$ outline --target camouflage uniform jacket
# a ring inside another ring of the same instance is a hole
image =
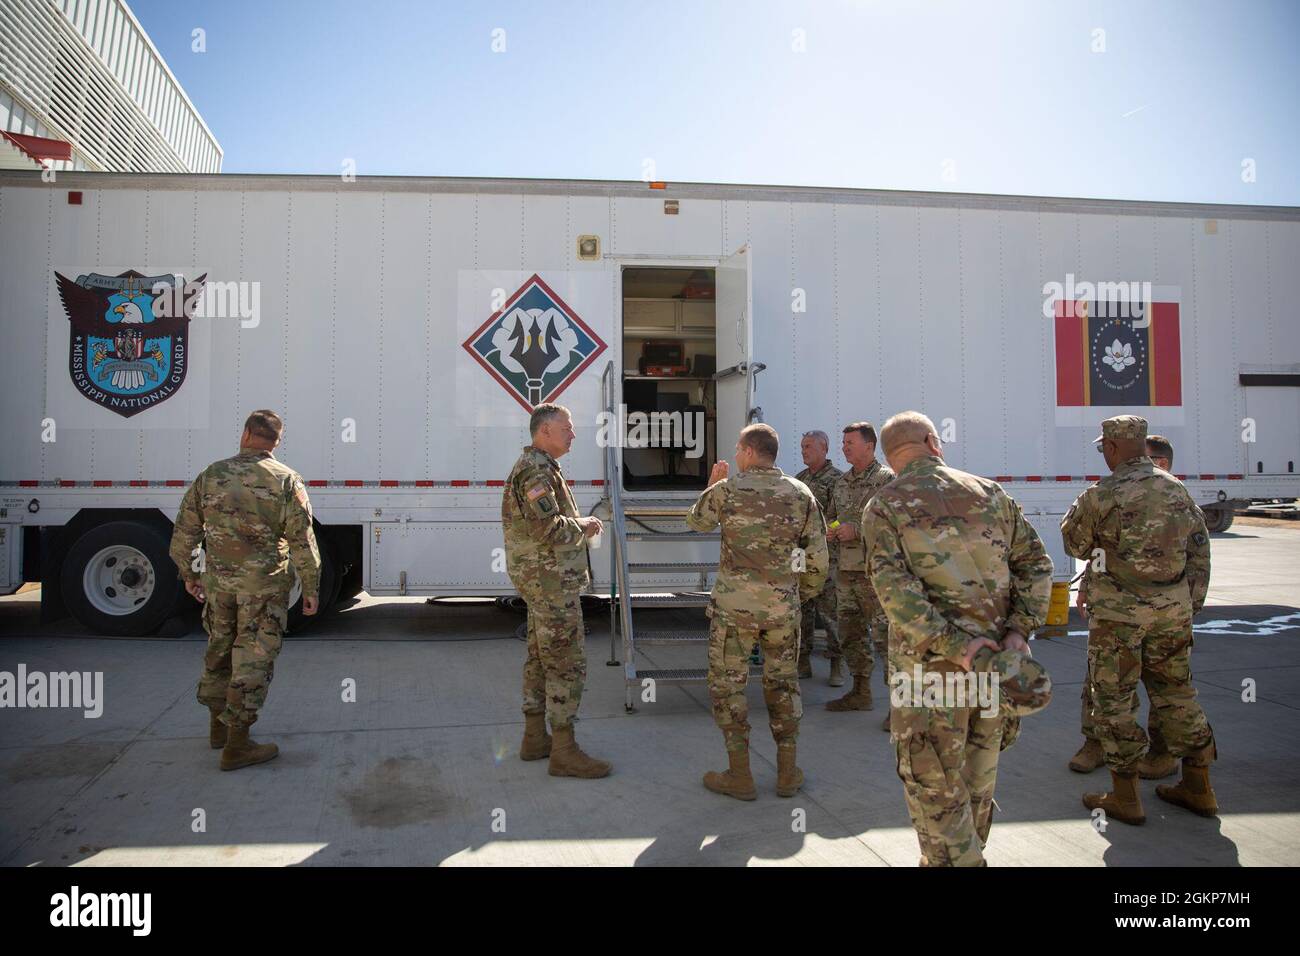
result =
[[[185,581],[200,579],[205,590],[257,595],[288,593],[292,586],[290,559],[299,574],[304,596],[319,595],[321,558],[312,526],[312,513],[304,482],[296,472],[264,450],[243,447],[236,456],[213,463],[203,470],[185,493],[175,522],[170,554]],[[203,543],[203,572],[194,573],[194,550]]]
[[[897,669],[937,660],[959,661],[968,642],[977,636],[1000,641],[1012,628],[1027,637],[1044,623],[1050,599],[1052,563],[1038,535],[1025,519],[1019,506],[997,483],[947,466],[939,457],[925,456],[910,463],[887,487],[880,490],[866,508],[862,520],[871,578],[890,625],[890,662]]]
[[[590,581],[587,562],[587,543],[577,505],[557,461],[546,452],[530,445],[524,447],[506,482],[501,511],[509,577],[518,589],[543,585],[558,592],[569,593],[586,588]]]
[[[1210,577],[1210,544],[1203,516],[1182,483],[1158,468],[1144,455],[1122,462],[1113,472],[1080,495],[1060,524],[1066,549],[1071,556],[1090,562],[1085,579],[1089,616],[1129,623],[1149,623],[1166,612],[1195,613],[1204,605]],[[1105,569],[1092,566],[1098,550]]]
[[[721,551],[718,574],[712,592],[712,616],[730,626],[764,629],[797,627],[800,602],[815,596],[824,585],[829,563],[824,521],[815,498],[807,486],[772,467],[750,469],[712,485],[701,494],[686,517],[689,527],[705,533],[721,524]]]
[[[860,522],[865,507],[879,489],[893,480],[895,476],[892,470],[873,459],[868,468],[859,473],[852,469],[842,474],[833,485],[828,506],[825,512],[825,518],[828,525],[837,520],[856,524]],[[837,542],[838,565],[841,570],[866,573],[864,545],[859,528],[859,536],[849,541]]]
[[[837,479],[845,473],[828,459],[816,474],[812,474],[809,468],[805,468],[796,475],[796,479],[804,482],[813,493],[825,517],[830,505],[831,493]],[[828,585],[833,585],[835,574],[838,564],[838,542],[829,542],[829,552],[830,564],[827,580]]]

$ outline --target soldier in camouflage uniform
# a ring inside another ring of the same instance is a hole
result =
[[[1182,483],[1154,465],[1145,453],[1147,421],[1137,416],[1120,416],[1104,421],[1098,445],[1113,473],[1082,493],[1061,523],[1067,553],[1089,562],[1087,601],[1089,626],[1088,679],[1093,705],[1093,724],[1112,777],[1113,792],[1084,794],[1084,805],[1127,823],[1140,824],[1146,820],[1139,793],[1137,766],[1148,750],[1147,736],[1136,719],[1138,682],[1144,683],[1170,753],[1182,759],[1183,777],[1176,786],[1156,786],[1157,797],[1209,817],[1218,811],[1207,768],[1217,755],[1213,735],[1191,682],[1192,617],[1204,604],[1210,577],[1209,540],[1203,517]]]
[[[824,585],[829,559],[820,507],[806,485],[783,474],[774,464],[779,448],[777,432],[768,425],[754,424],[742,429],[736,448],[737,475],[728,478],[728,464],[723,460],[714,465],[709,484],[688,513],[687,524],[697,531],[708,532],[721,524],[721,557],[709,610],[711,620],[708,681],[714,719],[723,732],[730,766],[726,771],[706,773],[703,783],[709,790],[748,801],[756,798],[748,751],[749,725],[746,697],[750,649],[757,640],[763,647],[763,690],[772,733],[778,748],[777,795],[794,796],[804,779],[796,763],[796,742],[802,709],[797,672],[799,605]]]
[[[800,636],[798,666],[798,676],[803,679],[812,677],[811,655],[814,648],[814,635],[817,619],[821,619],[827,635],[827,648],[830,659],[829,686],[838,687],[844,684],[841,650],[837,632],[836,594],[834,581],[837,571],[836,546],[833,541],[830,546],[830,565],[825,586],[816,596],[804,602],[800,610]],[[825,432],[814,430],[804,434],[801,441],[801,454],[806,467],[795,476],[811,490],[824,514],[829,504],[831,489],[843,472],[827,459],[829,440]]]
[[[877,437],[874,427],[865,421],[844,427],[842,448],[852,470],[841,475],[833,485],[825,517],[830,530],[827,537],[837,542],[838,568],[836,583],[838,630],[844,657],[853,678],[853,687],[846,695],[825,704],[830,711],[870,710],[873,706],[870,678],[878,656],[881,661],[883,682],[888,689],[888,624],[866,570],[864,546],[859,531],[859,523],[865,507],[877,491],[894,478],[894,472],[875,459]]]
[[[250,414],[241,437],[239,454],[207,466],[185,493],[176,518],[170,552],[189,593],[202,604],[208,644],[196,698],[210,710],[210,747],[222,748],[221,769],[231,770],[270,760],[279,753],[276,744],[259,744],[248,735],[264,704],[287,622],[288,600],[293,580],[289,565],[291,560],[301,579],[304,615],[316,614],[321,562],[313,530],[310,504],[301,476],[272,456],[284,426],[279,416],[268,409]]]
[[[897,478],[875,495],[861,518],[871,576],[889,622],[890,662],[895,684],[921,667],[923,673],[960,674],[971,670],[974,655],[983,647],[1028,653],[1027,636],[1044,623],[1050,599],[1052,562],[1018,505],[994,482],[946,466],[932,421],[918,412],[905,412],[890,419],[882,429],[882,445]],[[912,706],[900,698],[891,711],[898,772],[925,866],[984,865],[982,851],[989,836],[999,753],[1006,724],[1001,713],[985,716],[978,705]]]
[[[1082,714],[1081,725],[1085,742],[1069,763],[1069,768],[1075,772],[1089,773],[1106,763],[1095,726],[1091,684],[1085,678],[1082,689]],[[1169,751],[1159,725],[1159,714],[1154,708],[1149,711],[1147,732],[1150,742],[1148,752],[1135,766],[1139,776],[1145,779],[1162,779],[1172,775],[1178,770],[1178,761]],[[1170,440],[1162,435],[1149,434],[1146,439],[1146,454],[1157,468],[1172,474],[1173,450]],[[1087,620],[1087,588],[1088,570],[1086,566],[1076,601],[1082,619]]]
[[[603,529],[598,518],[581,516],[557,460],[569,451],[575,436],[569,411],[559,404],[536,405],[530,420],[531,444],[524,447],[505,484],[501,511],[509,578],[528,605],[527,655],[523,676],[523,710],[526,728],[519,755],[524,761],[549,757],[548,771],[551,775],[598,779],[609,774],[612,765],[589,756],[575,743],[574,726],[586,677],[585,631],[579,593],[589,585],[587,542]],[[545,732],[548,717],[552,734]]]

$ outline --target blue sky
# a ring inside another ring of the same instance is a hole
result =
[[[849,2],[577,2],[482,3],[311,0],[131,0],[132,8],[224,148],[224,172],[339,173],[344,159],[355,159],[358,174],[641,179],[648,159],[657,179],[1288,205],[1300,204],[1300,2],[1160,0],[1117,2]],[[206,53],[191,52],[193,29],[206,30]],[[494,30],[504,30],[505,52],[492,52]],[[1242,181],[1245,160],[1253,160],[1255,182]],[[803,30],[804,51],[795,51],[796,30]]]

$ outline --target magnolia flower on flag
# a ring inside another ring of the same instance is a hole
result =
[[[1102,360],[1104,364],[1111,366],[1116,371],[1120,371],[1124,368],[1135,364],[1136,360],[1132,355],[1132,346],[1128,344],[1123,344],[1117,339],[1105,349],[1105,355]]]

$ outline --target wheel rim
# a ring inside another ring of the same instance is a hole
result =
[[[87,562],[83,572],[83,593],[91,605],[99,612],[113,616],[123,616],[136,612],[146,604],[154,592],[157,581],[153,564],[144,553],[133,547],[125,545],[113,545],[100,550]]]

